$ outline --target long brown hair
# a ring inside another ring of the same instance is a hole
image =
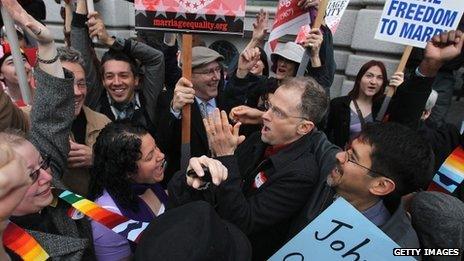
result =
[[[384,63],[380,61],[375,60],[371,60],[363,65],[360,69],[356,77],[355,83],[353,88],[348,94],[349,97],[353,100],[358,98],[359,96],[360,88],[360,84],[361,80],[364,75],[371,67],[378,66],[380,69],[384,80],[379,91],[373,96],[373,100],[379,99],[379,98],[383,96],[386,87],[388,83],[388,81],[386,69]]]

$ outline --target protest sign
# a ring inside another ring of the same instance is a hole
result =
[[[393,250],[399,246],[345,200],[343,198],[339,198],[312,222],[269,259],[270,261],[285,260],[382,260],[416,260],[411,257],[393,256]]]
[[[433,179],[428,189],[430,191],[438,191],[448,193],[453,193],[457,188],[464,180],[464,151],[463,147],[459,146],[449,155],[445,161],[440,167]]]
[[[290,34],[296,35],[302,26],[310,24],[311,21],[309,12],[298,6],[299,0],[280,0],[277,9],[272,29],[269,35],[267,50],[268,47],[272,53],[277,46],[278,40],[281,37]]]
[[[328,26],[332,33],[333,34],[335,34],[341,19],[349,3],[349,0],[330,0],[327,6],[325,20],[326,25]]]
[[[445,31],[456,30],[464,10],[464,5],[462,1],[450,0],[387,0],[375,35],[375,39],[413,46],[421,48],[425,48],[427,41],[433,36]]]
[[[136,12],[135,23],[136,29],[182,32],[216,33],[229,34],[243,34],[244,19],[245,13],[245,0],[236,0],[232,1],[218,0],[135,0],[134,4]]]

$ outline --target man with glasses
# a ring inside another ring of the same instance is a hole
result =
[[[93,157],[92,148],[100,132],[110,121],[105,115],[94,111],[88,107],[84,105],[87,93],[87,88],[86,75],[84,69],[84,62],[82,56],[78,51],[71,48],[58,48],[58,54],[63,67],[73,73],[74,77],[74,120],[72,125],[70,141],[70,151],[68,157],[68,164],[69,172],[65,172],[62,178],[63,183],[71,190],[81,195],[86,196],[90,180],[90,175],[89,170],[93,163]]]
[[[222,55],[209,48],[201,46],[192,47],[192,77],[190,81],[184,78],[179,79],[176,85],[170,108],[161,119],[160,126],[162,126],[159,131],[161,136],[160,140],[165,144],[168,162],[168,166],[165,172],[165,179],[167,182],[174,172],[185,166],[180,166],[181,128],[181,110],[187,104],[191,104],[191,156],[210,155],[209,147],[206,132],[202,120],[214,111],[215,108],[224,109],[225,104],[221,96],[221,88],[223,79],[221,61],[224,59]]]
[[[217,109],[209,118],[204,120],[213,155],[220,161],[219,166],[204,165],[209,167],[214,182],[218,187],[210,186],[216,208],[221,217],[237,225],[249,238],[252,244],[254,260],[266,260],[285,243],[290,221],[302,208],[307,201],[319,178],[319,167],[313,151],[318,147],[324,135],[315,130],[315,124],[321,120],[328,107],[328,99],[323,89],[313,78],[288,78],[276,91],[267,104],[268,110],[262,115],[263,125],[261,132],[257,132],[248,137],[244,143],[238,146],[245,138],[238,135],[240,122],[233,127],[229,124],[226,113]],[[186,177],[184,173],[178,173],[170,183],[169,192],[171,199],[179,204],[185,203],[186,199],[201,198],[204,192],[192,190],[189,186],[198,189],[205,183],[196,178]],[[199,176],[203,175],[192,159],[191,165]],[[218,175],[217,169],[226,168],[227,175]],[[330,143],[326,150],[337,150]],[[200,157],[201,162],[207,157]],[[204,199],[210,200],[211,196]]]

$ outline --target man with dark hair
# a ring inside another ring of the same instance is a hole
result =
[[[111,120],[128,119],[132,122],[146,127],[153,135],[156,131],[157,113],[157,102],[164,83],[164,58],[162,52],[140,42],[127,39],[110,37],[100,16],[97,12],[89,14],[87,20],[87,9],[85,0],[78,0],[72,23],[71,38],[71,45],[82,53],[85,63],[86,77],[89,87],[86,103],[89,107],[104,114]],[[98,37],[98,41],[111,49],[103,55],[100,65],[96,60],[90,37]],[[141,71],[137,67],[136,59],[141,63]],[[142,79],[139,75],[143,75]]]
[[[191,160],[190,165],[199,176],[204,176],[200,164],[208,167],[212,176],[212,180],[217,187],[213,187],[205,194],[193,189],[200,189],[203,183],[199,178],[185,177],[184,172],[175,175],[169,186],[169,194],[174,205],[179,205],[194,199],[203,198],[215,205],[220,216],[238,226],[250,239],[253,249],[253,260],[264,260],[268,258],[284,244],[291,219],[300,212],[318,181],[320,168],[325,168],[318,165],[316,157],[313,152],[316,148],[334,153],[337,149],[329,143],[326,148],[321,148],[321,142],[325,136],[315,129],[315,124],[323,117],[328,105],[328,99],[323,88],[313,79],[301,77],[289,80],[279,87],[269,101],[266,112],[262,115],[263,125],[262,131],[249,136],[245,142],[238,146],[245,138],[238,134],[240,123],[232,127],[229,123],[225,112],[216,109],[212,116],[204,120],[212,153],[218,161],[202,156],[199,164]],[[217,170],[227,167],[225,173]]]

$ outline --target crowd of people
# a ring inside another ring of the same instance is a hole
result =
[[[20,260],[31,254],[18,243],[20,233],[33,246],[53,260],[266,260],[341,196],[402,248],[459,248],[461,255],[449,260],[462,260],[464,248],[464,190],[460,184],[454,193],[427,191],[434,175],[452,152],[464,143],[464,138],[455,126],[432,117],[440,93],[431,89],[438,85],[436,78],[450,62],[462,61],[464,34],[460,30],[445,32],[432,38],[409,73],[397,72],[388,77],[384,63],[376,60],[369,61],[359,69],[353,88],[346,97],[329,97],[335,73],[335,64],[331,30],[324,26],[310,30],[302,44],[291,42],[283,43],[268,57],[263,48],[269,16],[263,10],[256,15],[251,41],[232,64],[225,64],[223,55],[196,40],[191,52],[191,78],[183,78],[177,55],[179,48],[176,42],[168,43],[151,42],[142,32],[137,40],[110,36],[99,12],[87,12],[86,0],[66,0],[66,8],[73,10],[68,45],[58,48],[50,30],[15,0],[1,0],[2,6],[15,21],[18,34],[23,40],[22,55],[33,103],[27,105],[21,93],[8,39],[2,38],[0,57],[0,179],[0,235],[3,239],[0,249],[0,260]],[[182,112],[187,105],[191,106],[190,144],[186,148],[182,138]],[[76,199],[87,198],[87,202],[106,215],[104,219],[65,199],[69,195]],[[376,121],[388,85],[396,90],[384,118]],[[96,37],[108,50],[98,60],[92,39]],[[297,74],[305,50],[309,50],[310,60],[302,76]],[[299,8],[318,8],[318,1],[302,0]],[[144,229],[139,239],[133,233],[139,224]],[[190,155],[186,164],[180,160],[185,154]],[[23,51],[29,48],[34,49],[34,53]]]

